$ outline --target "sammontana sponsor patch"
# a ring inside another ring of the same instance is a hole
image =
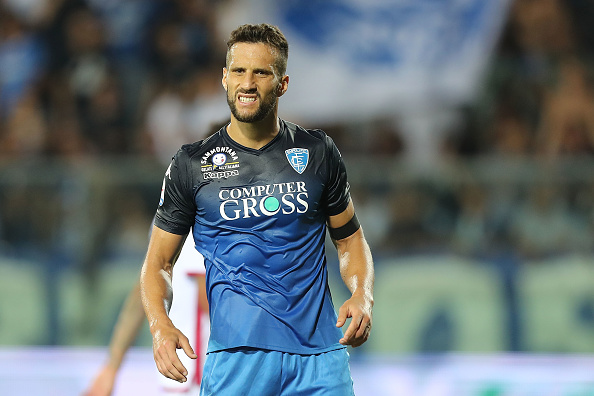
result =
[[[226,178],[239,175],[239,160],[236,151],[226,146],[214,148],[204,154],[201,159],[201,171],[203,174],[204,179],[213,179]]]

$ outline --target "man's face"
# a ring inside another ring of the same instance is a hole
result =
[[[238,121],[248,123],[260,121],[270,114],[275,107],[278,99],[286,90],[288,82],[288,77],[278,76],[274,68],[276,54],[274,49],[263,43],[237,43],[231,49],[228,66],[223,71],[223,78],[222,82],[227,92],[227,101],[233,115]]]

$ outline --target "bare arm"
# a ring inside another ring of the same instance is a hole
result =
[[[153,338],[153,351],[156,364],[160,372],[165,376],[180,382],[187,381],[187,371],[177,356],[176,349],[182,349],[191,358],[197,357],[189,343],[187,337],[176,328],[169,318],[168,313],[172,303],[173,293],[171,286],[171,281],[173,266],[180,252],[185,236],[172,234],[153,226],[147,254],[142,269],[140,282],[142,302]]]
[[[108,361],[102,367],[88,390],[86,391],[85,396],[108,396],[112,394],[117,374],[126,353],[136,338],[141,327],[145,319],[145,315],[140,296],[140,286],[138,282],[131,290],[124,305],[121,310],[110,341]]]
[[[356,347],[361,345],[368,339],[372,323],[373,292],[374,282],[374,269],[371,253],[361,227],[356,232],[345,238],[333,241],[337,249],[341,275],[345,284],[353,295],[340,307],[338,316],[337,327],[343,327],[348,317],[352,318],[351,322],[340,341],[342,344]],[[339,228],[351,220],[355,212],[352,200],[345,211],[338,215],[329,217],[328,225],[333,228]]]
[[[145,315],[140,296],[140,285],[138,282],[131,290],[121,311],[114,329],[109,348],[109,360],[108,364],[115,369],[119,368],[127,351],[135,340],[145,320]]]

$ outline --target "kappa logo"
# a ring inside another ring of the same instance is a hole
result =
[[[290,164],[297,173],[302,174],[306,168],[308,163],[309,153],[308,149],[298,148],[294,148],[292,149],[288,149],[285,151],[287,159]]]
[[[163,181],[160,198],[159,205],[160,206],[162,206],[164,202],[164,198],[166,183],[167,177],[170,181],[171,179],[171,169],[173,162],[171,162],[165,174]]]

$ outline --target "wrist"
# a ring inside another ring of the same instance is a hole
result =
[[[364,288],[359,288],[352,292],[352,297],[362,298],[373,307],[374,303],[373,292]]]
[[[165,318],[154,319],[150,321],[149,322],[149,329],[153,337],[158,333],[162,331],[165,328],[170,327],[174,327],[172,322],[171,321],[168,316],[163,317]]]

